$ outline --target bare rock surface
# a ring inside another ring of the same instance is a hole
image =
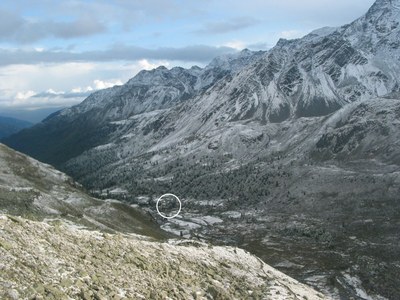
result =
[[[111,234],[88,230],[69,225],[61,221],[50,223],[32,221],[18,217],[0,215],[0,297],[7,299],[164,299],[327,299],[323,295],[276,270],[242,249],[230,247],[216,247],[193,241],[160,243],[143,240],[139,235]]]

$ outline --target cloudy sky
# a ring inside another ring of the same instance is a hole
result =
[[[280,37],[289,39],[300,37],[317,28],[325,26],[338,26],[349,22],[362,15],[375,0],[228,0],[145,0],[2,0],[0,6],[0,112],[12,109],[30,110],[40,108],[63,107],[79,103],[89,92],[125,82],[142,69],[149,69],[162,65],[172,67],[177,65],[188,67],[195,64],[203,67],[215,56],[248,48],[255,50],[271,48]]]

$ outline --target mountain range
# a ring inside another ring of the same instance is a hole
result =
[[[254,52],[246,49],[239,53],[216,58],[204,68],[160,68],[140,72],[125,84],[94,93],[78,105],[57,112],[33,127],[5,139],[4,143],[66,172],[96,196],[103,197],[110,193],[128,203],[133,203],[157,219],[154,204],[155,196],[171,191],[184,199],[182,219],[166,221],[158,219],[161,228],[172,233],[183,231],[185,236],[244,247],[292,276],[317,288],[334,297],[367,299],[400,298],[399,282],[395,275],[400,273],[399,246],[400,212],[400,63],[400,0],[377,0],[364,16],[342,27],[318,29],[300,39],[279,41],[271,50]]]

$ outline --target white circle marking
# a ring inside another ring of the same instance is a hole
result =
[[[174,218],[179,215],[179,214],[181,210],[182,205],[180,200],[176,195],[169,193],[163,195],[157,200],[156,207],[157,211],[160,216],[167,219],[171,219]],[[177,213],[172,216],[167,216],[163,214],[159,211],[159,201],[162,200],[163,197],[167,197],[165,196],[171,196],[178,200],[179,204],[179,209]]]

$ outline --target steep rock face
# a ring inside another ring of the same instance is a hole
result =
[[[333,116],[325,123],[323,133],[316,144],[314,153],[325,159],[332,159],[348,161],[360,159],[367,159],[372,158],[400,165],[400,153],[398,150],[400,137],[399,134],[400,130],[399,126],[400,114],[400,100],[392,99],[375,99],[370,101],[360,102],[347,106]]]
[[[216,58],[204,69],[195,66],[189,69],[185,69],[180,67],[175,67],[169,70],[164,65],[149,71],[144,70],[139,73],[122,86],[118,86],[96,92],[83,101],[82,103],[69,109],[64,110],[60,115],[72,117],[90,112],[92,120],[98,118],[98,121],[116,121],[125,119],[131,116],[174,107],[200,93],[226,75],[232,75],[244,68],[259,57],[263,52],[253,52],[246,49],[239,53],[227,55]],[[96,114],[97,111],[102,113]]]
[[[200,87],[195,86],[202,69],[193,68],[188,70],[177,67],[170,70],[164,67],[159,67],[150,71],[141,71],[124,85],[97,92],[90,96],[78,106],[63,111],[60,115],[69,116],[86,113],[92,114],[99,110],[99,115],[90,116],[94,118],[98,117],[100,122],[107,121],[113,121],[126,118],[132,115],[138,114],[158,109],[164,109],[176,105],[185,100],[193,96]]]
[[[220,111],[226,112],[231,121],[253,119],[275,122],[281,122],[293,116],[304,117],[323,116],[337,110],[347,104],[357,100],[365,100],[371,97],[384,95],[399,89],[399,66],[398,61],[400,53],[398,45],[400,31],[398,24],[400,20],[399,10],[395,2],[378,1],[364,16],[350,24],[339,28],[314,31],[300,40],[280,40],[276,46],[247,68],[243,70],[231,81],[226,81],[224,87],[217,87],[221,105]]]
[[[355,21],[349,26],[344,28],[344,35],[351,41],[352,45],[355,45],[365,51],[376,53],[388,51],[392,54],[397,53],[397,58],[398,56],[399,41],[400,3],[398,0],[377,0],[364,16]]]

